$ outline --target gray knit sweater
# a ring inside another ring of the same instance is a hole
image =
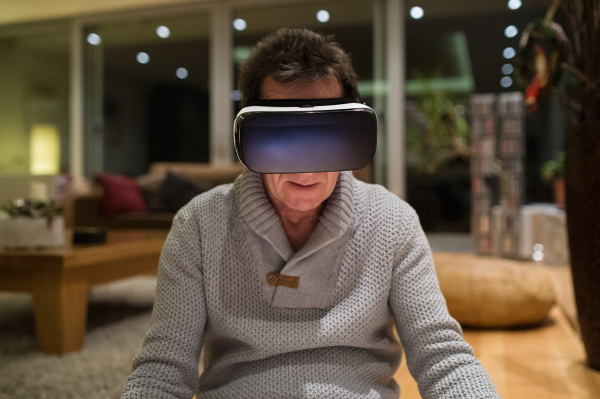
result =
[[[498,394],[487,373],[473,355],[472,348],[463,341],[460,325],[448,314],[444,298],[440,292],[429,246],[413,208],[380,186],[365,184],[353,178],[350,172],[342,172],[321,216],[317,228],[305,246],[297,253],[293,253],[278,216],[266,197],[261,176],[247,170],[233,184],[218,187],[195,198],[177,214],[161,255],[156,297],[150,330],[124,389],[123,398],[191,398],[195,393],[200,398],[338,398],[354,399],[399,398],[400,390],[393,377],[401,361],[403,346],[411,374],[418,383],[422,398],[497,398]],[[267,284],[267,275],[273,272],[300,277],[297,289]],[[198,377],[198,362],[202,344],[204,348],[204,372]],[[402,347],[392,333],[396,324]]]

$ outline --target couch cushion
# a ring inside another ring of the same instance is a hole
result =
[[[545,319],[554,302],[554,292],[551,280],[544,270],[527,263],[488,257],[478,257],[470,254],[436,253],[434,259],[441,290],[446,300],[449,312],[458,322],[464,325],[480,327],[506,327],[539,323]]]
[[[135,212],[142,213],[146,212],[146,205],[139,188],[135,180],[125,176],[109,174],[97,174],[95,177],[96,182],[102,187],[103,193],[103,203],[102,208],[104,216],[109,216],[119,212]]]
[[[202,187],[178,175],[171,172],[168,172],[167,176],[162,184],[156,199],[156,202],[150,207],[150,212],[175,213],[182,207],[188,203],[192,198],[206,191],[210,187]]]
[[[245,168],[239,163],[235,163],[230,165],[216,166],[210,164],[200,163],[188,163],[166,162],[155,162],[150,165],[149,173],[154,173],[161,174],[165,177],[167,172],[175,173],[202,186],[208,184],[211,188],[221,184],[232,183],[238,175],[242,173]]]
[[[151,207],[156,201],[161,186],[165,179],[166,174],[156,173],[148,173],[143,175],[142,175],[135,178],[137,184],[141,192],[147,206],[147,207]]]

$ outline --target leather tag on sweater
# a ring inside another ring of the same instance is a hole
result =
[[[272,273],[267,276],[267,283],[272,286],[283,286],[291,288],[297,289],[299,280],[299,277],[295,276],[289,276],[283,275],[279,273]]]

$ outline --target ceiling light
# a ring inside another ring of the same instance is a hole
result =
[[[516,54],[515,50],[511,47],[507,47],[503,52],[503,54],[504,58],[509,59],[513,58]]]
[[[515,37],[518,33],[518,29],[515,26],[511,25],[512,26],[508,26],[505,30],[505,36],[509,38]]]
[[[511,86],[513,83],[512,77],[506,76],[501,79],[500,83],[503,88],[507,88]]]
[[[240,90],[234,90],[230,92],[230,98],[234,101],[241,101],[242,99],[242,95]]]
[[[150,58],[148,54],[144,52],[141,52],[137,54],[136,58],[138,62],[142,64],[146,64],[149,62]]]
[[[328,11],[324,10],[319,10],[321,11],[318,11],[316,16],[318,20],[319,21],[323,23],[329,21],[330,17],[330,15]]]
[[[99,45],[101,42],[101,38],[98,34],[94,33],[90,33],[87,37],[87,42],[93,45]]]
[[[188,77],[188,72],[186,68],[178,68],[176,71],[176,76],[180,79],[184,79]]]
[[[520,0],[509,0],[508,3],[508,8],[512,10],[515,10],[521,7],[522,3],[522,1]]]
[[[170,35],[170,29],[165,26],[159,26],[156,30],[157,35],[160,37],[165,39],[169,37]]]
[[[236,30],[241,31],[245,30],[247,26],[247,24],[245,20],[240,18],[238,18],[233,21],[233,26]]]
[[[410,13],[411,17],[415,19],[419,19],[423,17],[424,13],[424,10],[420,7],[416,6],[416,7],[411,8]]]
[[[502,66],[502,72],[503,74],[508,75],[512,74],[514,70],[514,67],[509,63],[508,63]]]

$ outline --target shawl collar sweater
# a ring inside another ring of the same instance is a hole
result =
[[[291,289],[283,286],[275,287],[266,284],[262,285],[266,301],[276,308],[326,308],[331,302],[337,281],[343,252],[348,236],[353,232],[355,219],[354,210],[352,176],[350,172],[341,172],[336,185],[320,217],[316,229],[304,247],[294,254],[282,227],[279,217],[269,201],[265,192],[262,176],[246,169],[242,178],[240,192],[240,211],[254,260],[252,265],[260,275],[266,276],[273,272],[300,277],[298,289]]]
[[[365,184],[353,178],[350,172],[342,172],[319,220],[316,230],[302,249],[294,255],[278,216],[266,197],[261,176],[247,170],[231,185],[220,186],[197,197],[178,212],[161,256],[155,304],[150,329],[123,392],[123,398],[203,398],[345,398],[352,399],[399,398],[400,390],[393,377],[400,363],[404,348],[410,372],[416,378],[422,398],[499,398],[490,378],[462,338],[460,326],[448,313],[437,280],[430,249],[413,209],[381,186]],[[300,277],[298,289],[268,285],[267,275],[274,272]],[[198,378],[198,361],[202,344],[205,348],[203,373]],[[393,332],[395,324],[402,346]]]

